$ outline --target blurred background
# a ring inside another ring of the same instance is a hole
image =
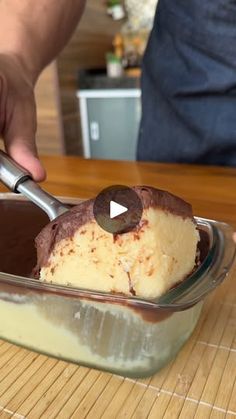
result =
[[[135,160],[138,129],[141,115],[140,90],[140,79],[142,58],[152,26],[157,0],[136,0],[87,0],[87,6],[83,17],[72,39],[55,62],[45,69],[37,83],[36,96],[38,111],[38,120],[37,143],[40,154],[69,155],[77,155],[95,158]]]

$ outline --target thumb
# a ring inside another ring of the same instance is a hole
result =
[[[37,156],[36,152],[33,147],[31,147],[29,142],[25,141],[25,137],[17,137],[13,138],[12,144],[9,146],[5,146],[8,153],[12,158],[15,161],[28,171],[32,176],[35,181],[38,182],[45,180],[46,176],[46,173],[44,169]]]
[[[6,151],[14,160],[31,173],[35,181],[41,181],[45,179],[46,173],[42,165],[39,161],[35,142],[36,124],[36,111],[33,93],[31,99],[22,98],[21,103],[17,102],[13,105],[10,113],[7,112],[7,116],[4,134],[4,139]]]

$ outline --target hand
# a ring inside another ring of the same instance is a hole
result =
[[[3,54],[0,54],[0,138],[2,135],[7,153],[18,163],[31,173],[35,181],[40,181],[46,178],[45,171],[39,161],[35,142],[36,124],[36,108],[33,84],[23,65],[17,57]]]

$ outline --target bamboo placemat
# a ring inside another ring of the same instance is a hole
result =
[[[134,380],[74,365],[41,355],[4,342],[0,342],[0,418],[6,418],[13,417],[19,419],[55,418],[62,419],[73,418],[80,419],[85,418],[94,419],[101,418],[105,419],[120,418],[144,419],[175,418],[187,419],[192,418],[232,418],[236,419],[236,270],[235,267],[230,278],[207,299],[199,323],[192,336],[174,360],[154,376],[147,379]]]

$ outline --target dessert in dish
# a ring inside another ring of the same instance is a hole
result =
[[[199,234],[193,218],[191,205],[168,192],[145,186],[139,186],[132,188],[142,201],[143,213],[140,222],[132,231],[114,235],[103,230],[94,219],[93,210],[94,200],[85,201],[71,209],[47,225],[36,238],[36,243],[38,262],[35,272],[41,281],[111,293],[120,293],[126,295],[133,295],[148,298],[158,297],[184,279],[193,271],[196,260],[196,253]]]
[[[196,273],[196,286],[190,281],[186,281],[182,290],[180,286],[176,290],[174,304],[166,299],[164,306],[154,302],[149,302],[110,294],[102,297],[95,292],[89,294],[68,288],[52,287],[40,282],[12,275],[7,279],[6,274],[0,273],[0,315],[3,320],[0,325],[0,337],[33,350],[90,367],[108,370],[113,373],[134,378],[151,376],[173,358],[192,333],[200,315],[207,288],[209,292],[222,283],[222,278],[226,276],[234,258],[235,248],[232,241],[233,228],[223,223],[196,218],[197,226],[201,235],[201,239],[198,245],[202,267]],[[11,274],[17,268],[20,275],[26,276],[29,269],[31,270],[36,262],[33,244],[34,237],[46,224],[48,220],[41,210],[31,203],[23,201],[21,196],[12,193],[10,201],[3,200],[0,206],[2,233],[4,233],[5,246],[0,246],[0,261],[5,260],[11,247],[11,264],[9,257],[4,267]],[[22,242],[26,254],[30,259],[26,267],[22,260]],[[27,243],[21,239],[25,237],[27,231]],[[15,242],[15,231],[19,232]],[[74,202],[68,199],[67,203]]]

